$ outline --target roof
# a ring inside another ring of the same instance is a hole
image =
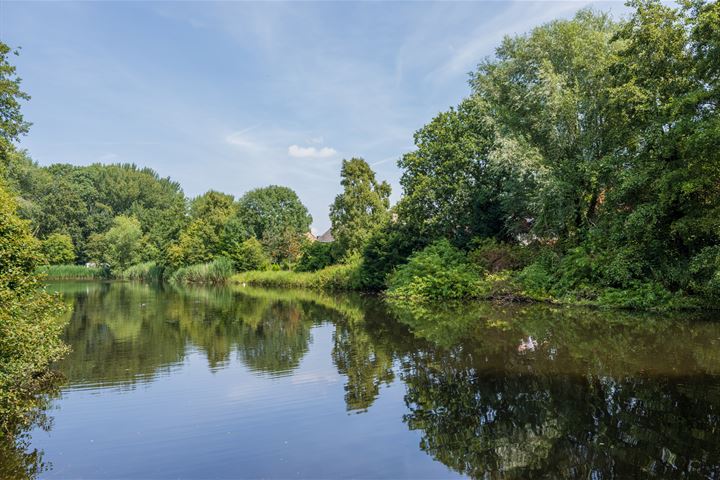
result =
[[[328,229],[326,232],[321,235],[317,237],[317,241],[321,242],[322,243],[329,243],[334,241],[334,238],[332,234],[331,229]]]

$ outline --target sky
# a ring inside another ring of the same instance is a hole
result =
[[[378,2],[304,1],[284,2],[157,2],[127,1],[45,2],[0,0],[0,41],[20,49],[20,56],[12,59],[32,100],[22,107],[26,118],[34,125],[20,143],[39,164],[135,163],[179,182],[190,198],[212,189],[239,196],[254,188],[275,184],[293,188],[312,214],[314,232],[321,233],[329,227],[328,208],[340,189],[340,167],[343,158],[362,157],[393,187],[392,202],[400,198],[398,158],[413,148],[413,132],[469,94],[468,73],[490,55],[505,35],[521,34],[552,19],[571,17],[577,10],[590,6],[620,17],[628,11],[622,2],[579,1]]]

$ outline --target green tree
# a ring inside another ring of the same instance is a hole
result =
[[[305,244],[302,248],[300,259],[294,269],[295,271],[306,272],[310,272],[319,270],[333,264],[335,260],[333,253],[333,247],[332,243],[326,243],[317,241],[313,241]]]
[[[93,235],[90,239],[88,249],[91,253],[91,259],[101,263],[108,264],[113,271],[119,271],[148,258],[143,258],[143,249],[144,243],[142,231],[139,221],[133,217],[118,216],[113,219],[112,227],[106,233]]]
[[[21,101],[26,101],[30,99],[29,95],[20,89],[21,80],[17,75],[15,66],[9,63],[9,57],[11,54],[18,55],[17,50],[13,51],[7,44],[0,42],[0,139],[1,137],[0,147],[5,154],[8,149],[10,142],[18,140],[20,136],[28,132],[30,125],[24,118],[21,111]]]
[[[178,239],[167,250],[167,261],[171,266],[176,267],[208,262],[220,255],[235,241],[243,241],[245,237],[233,237],[232,234],[237,232],[227,230],[226,227],[236,213],[234,196],[211,190],[193,200],[190,205],[190,222],[181,232]]]
[[[398,165],[404,170],[401,180],[405,195],[397,207],[399,219],[411,235],[430,239],[447,238],[459,246],[465,246],[474,236],[493,237],[509,240],[528,230],[527,220],[530,198],[535,187],[537,155],[524,142],[499,136],[490,107],[479,96],[463,101],[457,108],[442,113],[415,134],[416,150],[403,156]]]
[[[391,189],[390,185],[385,182],[378,182],[373,171],[363,158],[353,158],[342,162],[341,173],[343,192],[337,196],[330,208],[330,219],[332,223],[332,231],[334,239],[334,253],[337,258],[343,258],[358,253],[365,244],[373,231],[387,219]]]
[[[43,259],[40,242],[31,234],[29,223],[17,217],[15,200],[0,181],[0,430],[4,436],[13,431],[17,424],[23,421],[24,415],[37,405],[40,400],[36,395],[39,389],[50,379],[47,367],[49,363],[60,358],[67,351],[59,337],[65,322],[61,301],[42,291],[40,279],[33,273]]]
[[[261,244],[256,238],[252,237],[244,241],[232,244],[230,249],[223,252],[225,256],[231,260],[236,271],[266,270],[269,266],[269,260]]]
[[[238,217],[247,230],[248,234],[261,240],[267,251],[275,261],[289,260],[293,261],[297,258],[304,235],[308,232],[312,219],[306,208],[292,189],[274,185],[249,191],[238,200]]]
[[[48,264],[53,265],[74,263],[76,256],[74,246],[72,242],[72,238],[67,234],[53,233],[43,240],[41,246],[42,253],[45,257]]]

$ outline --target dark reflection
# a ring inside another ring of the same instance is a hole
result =
[[[331,295],[307,291],[282,291],[248,288],[182,289],[153,287],[131,283],[65,283],[51,286],[63,292],[74,310],[65,338],[74,352],[57,367],[66,376],[68,388],[128,389],[183,368],[187,355],[200,351],[212,372],[229,367],[236,358],[264,383],[295,375],[312,348],[330,351],[332,365],[343,376],[345,409],[359,413],[388,406],[376,401],[386,385],[401,381],[405,403],[395,419],[401,431],[416,430],[422,437],[418,448],[458,473],[477,478],[720,478],[720,324],[699,317],[643,315],[541,306],[502,306],[483,304],[436,310],[404,304],[387,305],[375,297]],[[0,441],[0,478],[37,477],[49,467],[24,435]],[[333,330],[323,341],[328,344],[315,345],[313,327]],[[276,425],[268,418],[268,428],[294,428],[290,425]],[[335,402],[333,398],[316,398],[312,402]]]
[[[0,479],[7,480],[19,480],[39,478],[41,474],[51,469],[52,465],[44,461],[44,452],[32,446],[28,430],[37,428],[48,431],[52,428],[52,418],[45,413],[50,401],[58,395],[58,388],[62,378],[58,375],[54,375],[44,384],[45,392],[36,402],[35,408],[24,420],[21,424],[7,425],[8,429],[0,434]]]
[[[718,478],[720,471],[720,367],[718,325],[707,322],[683,322],[677,319],[552,309],[544,307],[505,310],[459,309],[434,313],[401,306],[394,309],[401,320],[413,325],[416,334],[438,342],[434,348],[407,352],[402,376],[407,388],[406,402],[410,412],[403,418],[411,429],[422,431],[421,448],[451,468],[475,478],[496,477],[602,478],[673,477]],[[452,345],[446,336],[462,332]],[[447,333],[440,326],[451,328],[455,333]]]

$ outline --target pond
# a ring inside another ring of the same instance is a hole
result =
[[[531,305],[478,305],[441,309],[386,304],[374,297],[249,288],[180,289],[131,283],[66,282],[48,285],[71,305],[65,339],[73,351],[57,368],[65,376],[61,390],[50,399],[41,421],[0,458],[0,469],[7,477],[72,478],[490,478],[549,477],[553,478],[720,477],[720,324],[701,317],[644,315]]]

